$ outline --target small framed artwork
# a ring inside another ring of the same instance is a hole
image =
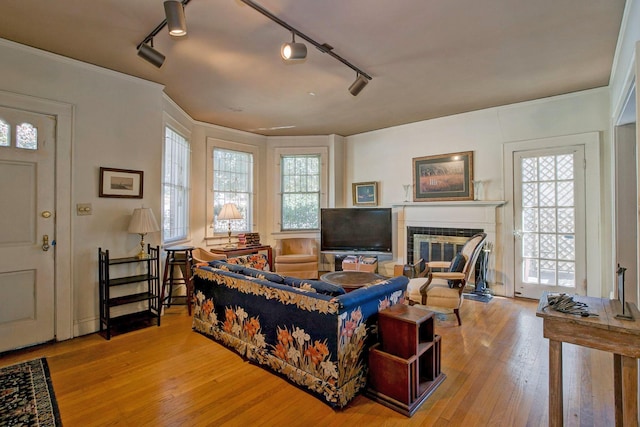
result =
[[[100,170],[99,197],[126,198],[143,198],[143,171],[108,168],[101,167]]]
[[[414,196],[414,202],[427,201],[435,201],[474,200],[472,183],[473,179],[473,151],[413,158]]]
[[[378,206],[378,193],[377,182],[363,182],[361,183],[352,183],[353,206]]]

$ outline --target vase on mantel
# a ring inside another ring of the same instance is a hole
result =
[[[411,188],[411,184],[403,184],[403,187],[405,195],[404,202],[408,202],[409,200],[409,193]]]
[[[473,183],[474,195],[474,200],[479,201],[477,200],[482,200],[482,193],[481,195],[483,188],[483,181],[479,180],[473,180],[472,183]]]

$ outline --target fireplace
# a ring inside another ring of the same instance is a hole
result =
[[[460,252],[463,246],[469,238],[476,234],[484,231],[483,229],[463,228],[412,227],[407,227],[407,257],[410,264],[422,259],[427,262],[434,261],[451,261],[456,253]],[[481,251],[476,262],[475,269],[475,281],[476,287],[475,291],[482,293],[485,291],[485,285],[486,271],[482,270],[487,267],[484,258],[487,254],[483,251]]]
[[[475,200],[473,201],[411,202],[394,205],[394,212],[397,216],[396,236],[397,264],[413,263],[420,258],[415,258],[414,249],[414,235],[439,236],[463,238],[467,239],[479,232],[485,232],[487,236],[485,247],[488,252],[482,251],[480,255],[484,260],[483,269],[487,274],[479,281],[485,288],[490,286],[492,293],[499,295],[505,295],[502,267],[502,255],[499,244],[493,245],[498,239],[497,229],[500,222],[500,207],[504,205],[505,201]],[[442,256],[448,261],[452,259],[454,253],[460,248],[445,246]],[[482,270],[478,267],[476,271]]]
[[[439,261],[450,261],[469,238],[476,234],[484,231],[483,229],[461,228],[416,227],[411,226],[407,228],[407,255],[408,263],[413,263],[421,258],[428,262],[436,260]]]

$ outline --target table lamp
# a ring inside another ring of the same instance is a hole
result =
[[[235,203],[225,203],[218,215],[218,220],[228,220],[228,243],[224,248],[234,248],[235,246],[231,244],[231,220],[238,220],[243,218],[237,207]]]
[[[140,244],[141,248],[140,253],[136,256],[141,259],[149,257],[148,256],[144,249],[144,236],[148,233],[159,231],[160,229],[151,208],[135,208],[128,228],[128,232],[134,234],[139,234],[141,238]]]

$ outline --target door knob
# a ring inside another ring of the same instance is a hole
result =
[[[43,211],[41,214],[41,216],[44,218],[48,218],[52,216],[50,215],[52,215],[50,211]]]
[[[48,235],[43,235],[43,241],[42,250],[44,251],[48,251],[50,247],[49,244],[49,239]]]

